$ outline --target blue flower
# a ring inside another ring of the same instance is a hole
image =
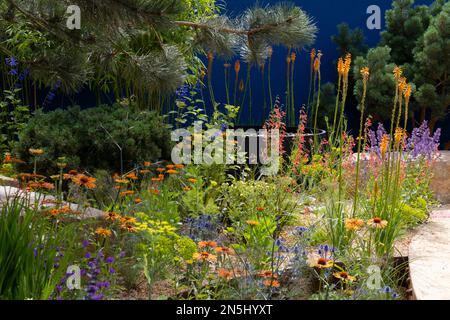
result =
[[[15,57],[11,56],[11,57],[5,59],[6,64],[11,67],[16,67],[18,64],[17,59],[16,61]]]
[[[107,264],[108,263],[113,263],[114,261],[114,257],[110,256],[106,259]]]

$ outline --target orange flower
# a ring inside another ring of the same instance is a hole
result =
[[[54,190],[55,188],[54,184],[45,182],[28,182],[27,187],[28,189],[33,190],[37,190],[41,189],[48,190]]]
[[[135,192],[131,190],[126,190],[128,191],[124,191],[119,194],[121,198],[122,197],[126,197],[134,194]]]
[[[394,138],[396,145],[400,145],[401,141],[402,142],[405,135],[405,133],[403,129],[401,128],[396,128],[394,135]]]
[[[167,165],[166,168],[170,170],[175,168],[175,165]]]
[[[134,200],[136,204],[138,204],[142,203],[142,199],[141,198],[137,198]]]
[[[347,54],[344,61],[344,75],[347,77],[350,71],[352,61],[352,57],[351,53],[347,53]]]
[[[292,52],[291,55],[291,61],[294,62],[296,61],[296,57],[297,57],[295,52]]]
[[[151,181],[154,182],[160,182],[163,180],[160,178],[152,178]]]
[[[127,216],[120,218],[121,223],[124,224],[135,224],[137,222],[136,218],[128,216]]]
[[[364,225],[364,221],[360,219],[346,219],[345,224],[345,228],[349,231],[354,231],[358,230]]]
[[[316,50],[317,49],[313,48],[310,53],[311,62],[312,60],[313,62],[316,56]]]
[[[186,186],[183,188],[184,189],[182,190],[187,192],[192,190],[192,188],[188,186]]]
[[[368,67],[363,67],[360,71],[360,72],[362,76],[364,81],[368,81],[370,75],[370,71]]]
[[[279,277],[271,271],[263,271],[257,274],[259,277],[266,278],[270,278],[275,279]]]
[[[258,207],[255,209],[259,212],[261,212],[265,211],[265,208],[264,207]]]
[[[356,278],[352,276],[350,276],[347,272],[343,271],[341,272],[339,272],[333,273],[334,277],[338,279],[343,281],[344,282],[351,282],[356,280]]]
[[[216,247],[215,250],[217,253],[221,253],[227,255],[232,255],[234,254],[234,250],[230,248],[226,247]]]
[[[219,268],[217,271],[217,273],[219,277],[227,280],[231,280],[233,277],[233,273],[230,271],[223,268]]]
[[[204,248],[209,247],[213,248],[217,247],[217,243],[214,241],[200,241],[198,244],[199,248]]]
[[[167,173],[171,175],[173,175],[178,174],[178,171],[174,170],[167,170]]]
[[[138,180],[138,177],[137,177],[135,172],[132,172],[128,174],[125,176],[129,179],[134,180]]]
[[[240,61],[238,60],[236,60],[234,67],[235,73],[238,74],[239,74],[241,67]]]
[[[106,213],[104,217],[105,217],[106,221],[107,220],[115,221],[120,219],[122,217],[117,213],[113,212],[109,212],[107,213]]]
[[[315,58],[313,68],[315,73],[317,73],[320,69],[320,67],[321,63],[319,58]]]
[[[175,167],[177,169],[183,169],[185,166],[182,164],[176,164]]]
[[[254,220],[247,220],[246,223],[251,226],[254,227],[254,226],[258,226],[260,223],[258,221]]]
[[[345,72],[345,67],[343,58],[339,58],[338,63],[338,72],[340,76],[343,76]]]
[[[125,179],[115,179],[115,182],[118,184],[128,184],[129,182],[129,180]]]
[[[197,179],[191,178],[189,179],[188,180],[188,181],[195,184],[197,181]]]
[[[161,173],[165,171],[165,168],[158,168],[155,170]]]
[[[111,230],[99,227],[100,228],[97,228],[95,232],[96,234],[105,238],[110,237],[112,235],[112,231]]]
[[[367,224],[372,228],[377,229],[383,229],[387,227],[389,221],[383,220],[380,218],[377,217],[369,220],[368,220]]]
[[[10,163],[12,160],[11,154],[9,153],[7,153],[5,154],[4,163]]]
[[[246,89],[245,88],[244,82],[242,79],[239,84],[239,91],[242,92]]]
[[[140,170],[140,173],[143,174],[147,174],[151,172],[151,171],[147,169]]]
[[[88,189],[92,189],[96,188],[96,179],[85,175],[83,174],[79,174],[73,177],[72,178],[72,182],[80,186],[83,186]]]
[[[310,267],[314,267],[320,269],[327,269],[333,267],[334,265],[333,261],[329,259],[318,256],[312,256],[314,257],[310,257],[308,260]]]
[[[193,258],[196,260],[206,262],[204,261],[213,262],[217,261],[217,256],[211,254],[207,252],[203,252],[199,253],[194,253]]]
[[[232,65],[228,63],[224,63],[224,69],[228,70],[231,66]]]
[[[145,163],[144,161],[144,166],[146,167],[150,167],[151,166],[151,162],[146,161]]]
[[[159,195],[160,191],[156,189],[149,189],[148,192],[152,194]]]
[[[280,285],[279,281],[271,279],[268,279],[263,282],[264,286],[269,287],[277,288],[281,286]]]
[[[381,141],[380,146],[380,150],[382,159],[384,159],[388,149],[389,145],[389,143],[390,139],[388,134],[384,134]]]
[[[402,69],[400,67],[396,66],[393,71],[393,72],[395,79],[399,80],[403,73]]]
[[[121,225],[121,229],[122,229],[128,232],[132,233],[136,232],[136,228],[131,224],[130,223],[126,223]]]

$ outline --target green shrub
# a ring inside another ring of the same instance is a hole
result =
[[[48,113],[38,112],[28,123],[21,133],[14,149],[15,155],[27,163],[19,165],[19,170],[31,172],[33,160],[28,152],[29,148],[44,148],[45,154],[39,157],[37,163],[38,172],[44,174],[55,174],[58,170],[56,163],[57,157],[66,157],[69,168],[80,169],[92,172],[98,169],[102,169],[114,172],[118,172],[132,168],[135,163],[141,161],[153,161],[161,159],[170,159],[170,134],[162,118],[154,112],[132,112],[127,108],[116,105],[112,107],[104,106],[83,110],[78,107],[72,107],[66,110],[59,109]]]

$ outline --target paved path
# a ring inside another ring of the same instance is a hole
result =
[[[417,300],[450,300],[450,206],[445,209],[440,209],[433,212],[430,221],[426,224],[420,227],[416,236],[412,239],[409,250],[410,274],[414,295]]]

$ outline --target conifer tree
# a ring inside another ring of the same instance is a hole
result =
[[[202,52],[225,57],[238,54],[249,63],[260,63],[268,58],[271,45],[281,45],[293,48],[301,48],[314,42],[317,29],[311,18],[299,8],[291,5],[283,4],[263,8],[257,7],[247,10],[239,17],[234,19],[219,14],[214,0],[11,0],[0,0],[0,53],[5,57],[12,55],[18,56],[29,69],[31,78],[49,87],[58,82],[65,92],[75,92],[87,84],[101,88],[105,91],[128,89],[151,94],[171,94],[191,76],[196,79],[202,65],[196,56]],[[67,26],[67,8],[71,5],[77,5],[81,10],[81,30],[71,30]],[[29,51],[24,52],[24,42],[16,40],[19,30],[23,34],[33,34],[33,38],[27,39]]]

